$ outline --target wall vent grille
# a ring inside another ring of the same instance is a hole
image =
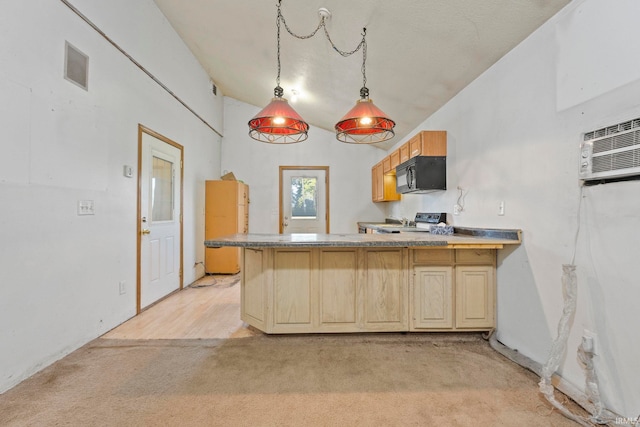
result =
[[[640,118],[638,118],[585,133],[581,149],[580,179],[587,180],[606,180],[620,178],[626,178],[634,176],[640,176]]]

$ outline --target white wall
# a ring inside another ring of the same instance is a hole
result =
[[[500,251],[498,274],[498,337],[503,343],[540,362],[545,362],[561,315],[563,303],[561,282],[562,264],[571,264],[575,250],[578,279],[578,309],[572,324],[568,352],[561,367],[561,376],[584,390],[584,374],[575,354],[584,329],[595,332],[597,352],[595,362],[604,401],[609,408],[629,417],[635,417],[640,411],[640,372],[638,365],[640,342],[635,338],[640,327],[637,304],[640,299],[640,267],[637,244],[640,239],[640,181],[613,183],[583,188],[582,200],[578,178],[579,145],[584,132],[640,116],[640,57],[634,53],[640,49],[640,5],[634,0],[611,2],[580,0],[572,3],[506,56],[416,129],[443,129],[448,131],[448,191],[434,195],[409,195],[388,207],[389,214],[398,216],[423,211],[452,211],[458,195],[456,187],[461,186],[466,193],[464,211],[451,221],[456,225],[523,229],[524,237],[521,247]],[[505,201],[505,216],[497,216],[499,201]]]
[[[32,0],[25,2],[3,2],[0,19],[0,125],[2,131],[0,169],[0,393],[45,366],[136,314],[136,221],[137,180],[123,177],[123,165],[137,166],[137,131],[139,123],[185,146],[184,191],[184,282],[186,286],[204,273],[195,263],[203,260],[204,212],[204,181],[220,175],[220,138],[61,2],[46,0]],[[209,90],[209,78],[151,0],[132,1],[73,0],[75,6],[218,130],[222,124],[222,96],[214,97]],[[62,79],[65,39],[89,56],[89,91],[85,91]],[[77,201],[94,200],[96,213],[92,216],[77,216]],[[119,296],[118,281],[125,281],[126,293]]]
[[[279,166],[330,166],[330,232],[335,233],[356,233],[358,221],[379,220],[384,219],[383,207],[371,201],[371,167],[384,156],[384,152],[371,146],[341,143],[337,140],[334,133],[311,126],[308,139],[302,143],[276,145],[264,143],[251,139],[248,134],[248,121],[262,109],[245,103],[225,96],[224,138],[221,155],[222,159],[221,168],[234,173],[236,178],[248,184],[250,188],[250,206],[249,227],[250,233],[278,233],[279,207]]]

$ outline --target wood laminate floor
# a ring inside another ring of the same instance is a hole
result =
[[[250,336],[254,334],[240,318],[240,274],[235,275],[209,275],[205,276],[186,288],[173,294],[102,336],[103,339],[130,339],[134,340],[149,339],[222,339]]]

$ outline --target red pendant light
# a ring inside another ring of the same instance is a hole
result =
[[[300,142],[307,139],[309,126],[295,110],[289,105],[287,100],[282,97],[283,89],[278,85],[273,92],[275,96],[269,104],[248,122],[250,129],[249,135],[254,139],[263,142],[278,144],[283,144]]]
[[[361,90],[361,99],[357,101],[355,106],[347,113],[342,118],[335,126],[336,138],[342,142],[363,144],[381,142],[392,138],[395,134],[393,129],[395,126],[395,122],[387,117],[387,115],[375,105],[372,100],[368,98],[368,89],[364,86]]]
[[[366,85],[366,56],[367,52],[366,33],[366,28],[363,28],[362,39],[356,48],[351,51],[341,51],[332,41],[325,24],[331,18],[331,13],[325,8],[319,8],[320,22],[314,31],[308,35],[297,35],[290,30],[281,12],[281,0],[277,2],[277,76],[274,97],[270,103],[248,122],[250,129],[249,134],[251,138],[267,143],[282,144],[301,142],[307,139],[309,126],[288,103],[283,97],[283,90],[280,86],[280,73],[281,69],[280,54],[280,28],[282,23],[289,34],[299,39],[307,39],[313,37],[322,27],[327,38],[334,50],[344,57],[351,55],[362,49],[363,55],[362,69],[363,79],[363,86],[360,91],[361,98],[351,110],[335,125],[336,136],[341,142],[364,144],[386,141],[395,135],[394,131],[395,123],[369,99],[369,91]]]
[[[277,72],[276,87],[274,90],[274,97],[270,103],[248,122],[250,130],[248,135],[254,139],[263,142],[277,144],[284,144],[301,142],[307,139],[309,126],[295,110],[289,105],[287,100],[283,96],[283,90],[280,86],[280,72],[281,68],[280,55],[280,24],[284,19],[281,12],[281,0],[279,0],[277,6]]]
[[[340,141],[350,143],[365,144],[382,142],[392,138],[395,134],[393,129],[396,123],[392,120],[369,99],[369,90],[366,86],[366,56],[367,52],[366,35],[366,28],[363,28],[362,40],[359,46],[362,46],[363,56],[362,70],[363,78],[363,86],[360,91],[361,99],[357,101],[355,106],[347,113],[342,118],[335,126],[336,138]]]

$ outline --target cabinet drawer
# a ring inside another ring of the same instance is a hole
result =
[[[423,265],[438,265],[449,264],[453,263],[454,259],[454,251],[450,249],[415,249],[413,252],[413,263]]]
[[[460,249],[456,251],[456,263],[461,264],[473,264],[494,265],[495,261],[495,249]]]

